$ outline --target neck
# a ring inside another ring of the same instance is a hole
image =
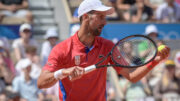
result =
[[[81,42],[86,46],[90,48],[90,46],[91,48],[93,44],[95,39],[95,35],[94,37],[93,34],[89,32],[85,32],[81,27],[78,33],[78,37]]]
[[[27,82],[31,80],[31,78],[28,74],[26,75],[25,76],[25,81]]]
[[[22,39],[25,44],[26,44],[30,41],[28,39]]]

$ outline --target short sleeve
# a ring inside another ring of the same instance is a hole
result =
[[[12,48],[18,48],[18,39],[17,39],[13,41]]]
[[[116,71],[119,75],[120,73],[120,72],[122,69],[122,67],[113,67]],[[114,64],[115,63],[111,60],[113,59],[110,59],[110,64]]]
[[[45,65],[43,69],[43,70],[47,70],[53,72],[62,68],[60,68],[62,64],[62,62],[63,58],[62,60],[63,55],[62,51],[59,51],[62,49],[58,49],[60,48],[55,46],[52,50],[48,58],[48,60]]]

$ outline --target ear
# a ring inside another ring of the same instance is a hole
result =
[[[83,19],[84,20],[89,18],[89,16],[86,12],[85,15],[84,13],[82,17]]]

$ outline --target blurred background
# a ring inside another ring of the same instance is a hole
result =
[[[58,43],[70,37],[78,30],[80,26],[77,12],[79,4],[84,0],[0,0],[0,101],[58,101],[58,93],[57,89],[59,85],[57,84],[48,89],[39,90],[36,85],[36,81],[45,63],[52,48]],[[106,5],[114,7],[116,11],[111,15],[107,16],[107,23],[102,32],[101,36],[107,39],[111,40],[115,43],[123,37],[135,34],[141,34],[148,35],[156,41],[157,45],[165,44],[171,48],[171,53],[167,61],[163,62],[153,69],[153,71],[137,83],[133,84],[126,80],[121,75],[117,75],[115,71],[111,68],[108,69],[107,82],[107,101],[180,101],[180,0],[100,0]],[[31,78],[28,82],[24,82],[24,78]],[[129,46],[124,48],[130,49]]]

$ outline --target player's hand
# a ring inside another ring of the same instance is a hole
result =
[[[64,76],[68,76],[71,81],[73,81],[82,77],[83,74],[84,76],[84,68],[76,66],[74,67],[72,67],[67,69],[63,69],[62,73]]]
[[[166,59],[167,59],[168,55],[169,57],[170,52],[170,48],[166,46],[165,45],[165,49],[164,47],[161,51],[158,51],[157,55],[155,59],[155,60],[160,62]]]

